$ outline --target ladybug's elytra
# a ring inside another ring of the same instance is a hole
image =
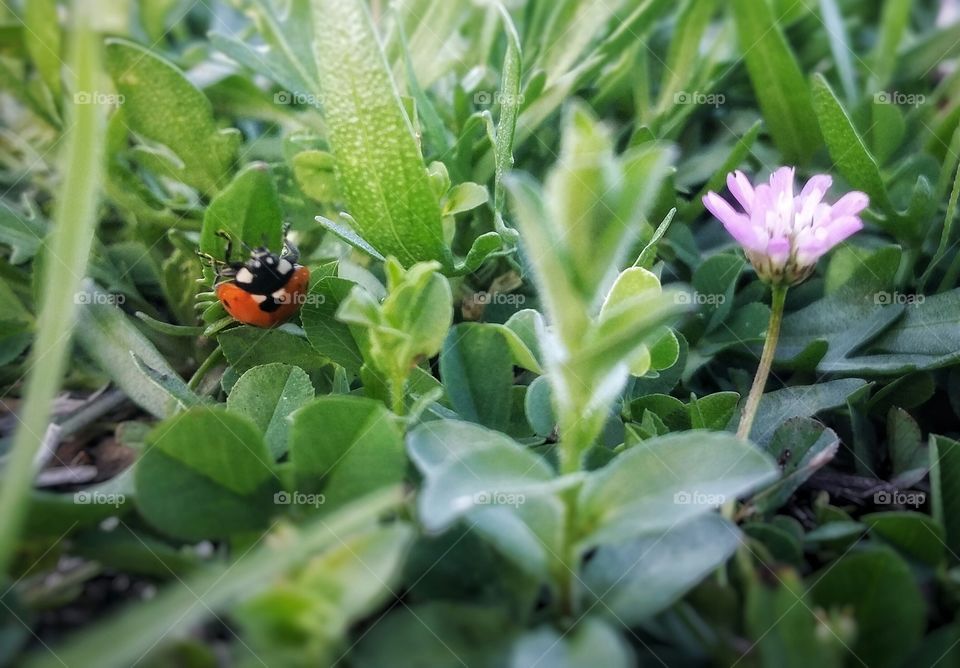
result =
[[[230,262],[232,243],[227,234],[217,233],[228,240],[223,263],[218,262],[217,272],[218,282],[215,288],[217,297],[231,317],[242,323],[259,327],[273,327],[283,322],[298,311],[307,294],[310,274],[308,267],[297,264],[299,252],[296,246],[285,241],[283,251],[279,256],[263,246],[251,249],[249,259],[245,262]]]

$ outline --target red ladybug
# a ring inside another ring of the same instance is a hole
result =
[[[245,262],[230,262],[232,243],[227,237],[226,259],[218,268],[218,282],[215,288],[217,296],[228,313],[236,320],[242,323],[259,327],[272,327],[282,323],[298,311],[305,300],[308,290],[310,272],[307,267],[297,264],[299,252],[295,245],[285,242],[283,251],[279,256],[263,246],[251,249],[249,259]]]

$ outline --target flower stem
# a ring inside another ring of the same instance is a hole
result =
[[[772,288],[772,298],[771,313],[767,333],[758,368],[753,383],[743,410],[737,432],[737,436],[744,439],[749,436],[772,364],[779,337],[787,290],[787,285],[777,285]]]

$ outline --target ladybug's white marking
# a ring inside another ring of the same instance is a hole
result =
[[[242,267],[237,273],[235,277],[236,282],[241,283],[252,283],[254,278],[251,271],[245,267]]]
[[[285,288],[281,288],[271,293],[271,297],[277,302],[282,304],[287,303],[290,299],[289,294]]]
[[[277,269],[280,275],[284,275],[290,272],[293,268],[290,262],[285,259],[281,259],[278,265],[277,264]]]
[[[266,295],[258,294],[251,294],[252,299],[258,304],[262,303],[266,300],[267,296]]]
[[[272,256],[268,256],[265,261],[268,265],[272,265],[274,263],[274,259]]]

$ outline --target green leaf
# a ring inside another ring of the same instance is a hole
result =
[[[81,304],[75,336],[78,344],[102,371],[107,375],[139,406],[157,417],[166,417],[179,405],[183,404],[182,397],[192,395],[166,360],[153,345],[134,325],[126,314],[114,304],[115,296],[99,291],[89,281],[77,296]],[[163,386],[153,374],[146,372],[146,368],[178,384],[185,393],[176,396]],[[130,354],[135,355],[142,365],[135,364]]]
[[[571,631],[563,633],[548,624],[527,632],[517,640],[513,648],[510,666],[535,666],[541,661],[553,668],[579,668],[589,665],[600,665],[611,668],[628,668],[636,664],[632,650],[618,631],[619,627],[593,617],[586,617]]]
[[[229,563],[216,564],[189,575],[180,582],[165,586],[152,600],[132,602],[101,622],[74,635],[56,647],[56,659],[45,649],[26,658],[22,665],[36,668],[62,664],[61,660],[69,665],[97,665],[106,668],[118,668],[136,663],[166,639],[188,633],[209,618],[225,612],[272,580],[325,550],[343,543],[346,537],[373,524],[386,512],[400,505],[403,496],[398,488],[367,498],[317,522],[283,532],[283,541],[265,540],[240,553]],[[203,605],[198,605],[197,592],[203,592]]]
[[[217,234],[222,231],[228,234],[233,241],[231,261],[245,261],[248,255],[240,244],[245,243],[252,247],[265,246],[276,252],[281,252],[282,212],[276,186],[268,166],[264,163],[255,162],[248,165],[236,175],[226,188],[215,197],[205,211],[199,246],[201,252],[208,254],[217,260],[224,260],[227,241]],[[213,273],[208,269],[212,281]]]
[[[106,67],[123,99],[123,110],[129,128],[144,138],[164,145],[175,154],[175,160],[159,158],[150,160],[150,166],[197,189],[204,196],[211,196],[224,184],[231,169],[241,138],[237,129],[220,129],[214,119],[210,102],[172,63],[137,44],[121,39],[107,39],[106,54]]]
[[[735,526],[715,514],[709,514],[661,531],[644,535],[621,544],[601,546],[586,564],[582,577],[588,600],[602,602],[598,612],[631,627],[637,625],[670,606],[707,575],[725,562],[740,543],[739,533]]]
[[[227,410],[250,418],[258,427],[272,456],[276,459],[283,455],[288,448],[287,439],[290,426],[289,416],[314,397],[314,389],[308,375],[298,367],[277,363],[252,368],[243,374],[233,386],[227,400]]]
[[[338,184],[358,233],[382,254],[396,256],[405,267],[426,260],[438,260],[447,269],[452,268],[452,256],[444,241],[439,202],[431,188],[410,120],[405,113],[366,8],[360,0],[316,0],[313,4],[314,48],[328,140],[334,157]]]
[[[812,81],[813,100],[822,133],[830,154],[840,172],[852,186],[867,193],[873,206],[890,210],[891,205],[887,193],[876,159],[869,151],[853,124],[849,116],[822,75],[815,74]]]
[[[281,363],[299,367],[311,374],[329,363],[319,355],[305,338],[280,329],[266,330],[242,325],[220,333],[218,339],[227,360],[235,371],[242,373],[254,367],[272,363]]]
[[[868,383],[861,379],[838,379],[807,386],[793,386],[767,393],[762,397],[750,435],[751,440],[764,446],[770,443],[777,429],[792,418],[811,417],[822,411],[845,405],[848,398]]]
[[[719,392],[700,398],[692,398],[687,407],[690,418],[691,428],[696,429],[724,430],[730,422],[739,402],[740,396],[737,392]]]
[[[733,0],[731,5],[743,58],[767,126],[786,163],[807,164],[821,140],[806,80],[780,28],[779,19],[766,1],[744,0]]]
[[[884,3],[880,18],[878,37],[869,59],[867,69],[871,74],[868,84],[867,92],[873,92],[881,90],[887,85],[896,67],[901,42],[909,23],[912,4],[911,0],[889,0]]]
[[[440,374],[452,407],[463,419],[505,432],[510,419],[511,409],[511,388],[513,384],[513,360],[505,337],[499,326],[477,323],[463,323],[452,328],[447,336],[440,354]]]
[[[334,663],[343,650],[340,645],[350,626],[393,595],[404,557],[414,536],[410,526],[402,522],[386,526],[374,527],[347,537],[337,545],[312,558],[294,574],[276,582],[270,587],[242,604],[231,616],[237,619],[244,630],[244,644],[250,644],[249,651],[269,665],[326,665]]]
[[[14,265],[20,265],[34,257],[41,246],[46,232],[43,227],[38,221],[30,219],[14,209],[4,201],[0,200],[0,242],[10,247],[12,252],[9,258],[10,263]]]
[[[786,421],[775,431],[767,451],[782,465],[783,477],[772,485],[755,496],[750,502],[751,507],[762,513],[775,510],[787,502],[793,493],[820,468],[832,460],[839,448],[839,438],[836,433],[814,420],[807,418],[793,418]]]
[[[318,398],[294,413],[290,435],[290,455],[299,491],[304,492],[322,489],[327,506],[337,506],[372,491],[402,481],[406,470],[402,432],[392,416],[380,402],[360,397],[330,395]]]
[[[840,622],[824,619],[815,612],[808,593],[799,577],[793,569],[779,568],[774,578],[760,578],[758,573],[752,574],[747,589],[745,618],[748,637],[755,643],[758,665],[791,668],[807,668],[814,665],[823,668],[841,668],[850,651]],[[840,628],[831,628],[834,623]]]
[[[933,567],[938,566],[944,559],[946,547],[943,528],[937,521],[923,513],[906,511],[895,511],[867,514],[861,518],[870,528],[871,534],[878,536],[907,556],[918,560]]]
[[[922,636],[925,624],[924,603],[909,567],[896,553],[886,547],[850,552],[811,576],[810,590],[814,602],[820,606],[838,608],[851,605],[857,625],[857,639],[851,648],[852,652],[868,665],[880,668],[898,666]]]
[[[53,97],[59,99],[61,88],[61,68],[64,64],[61,58],[61,35],[56,0],[37,0],[25,4],[23,9],[24,39],[25,45],[44,82],[48,86]]]
[[[423,423],[409,433],[407,439],[410,456],[424,475],[425,481],[418,500],[421,521],[428,530],[438,531],[451,525],[457,518],[481,506],[522,503],[525,495],[541,491],[554,479],[554,472],[544,459],[524,448],[505,435],[474,424],[450,420]]]
[[[932,498],[931,503],[933,518],[945,529],[946,544],[952,556],[951,562],[955,564],[958,560],[956,555],[960,553],[960,442],[943,436],[931,435],[929,444],[931,493]]]
[[[676,523],[711,511],[714,507],[753,490],[777,478],[777,470],[771,459],[750,443],[723,432],[688,431],[643,441],[620,455],[605,467],[589,474],[580,491],[578,502],[578,535],[583,546],[611,542],[618,542],[638,534],[668,528]]]
[[[169,535],[188,540],[228,536],[232,533],[263,528],[269,516],[278,510],[271,501],[278,484],[270,454],[256,427],[252,422],[221,407],[197,407],[189,410],[157,425],[147,437],[147,448],[136,466],[135,477],[137,508],[149,523]]]
[[[325,357],[345,368],[350,375],[357,375],[363,363],[363,359],[356,339],[349,326],[336,318],[337,310],[355,284],[351,281],[333,276],[324,276],[312,284],[307,302],[302,308],[300,314],[301,320],[306,337],[313,349]]]

